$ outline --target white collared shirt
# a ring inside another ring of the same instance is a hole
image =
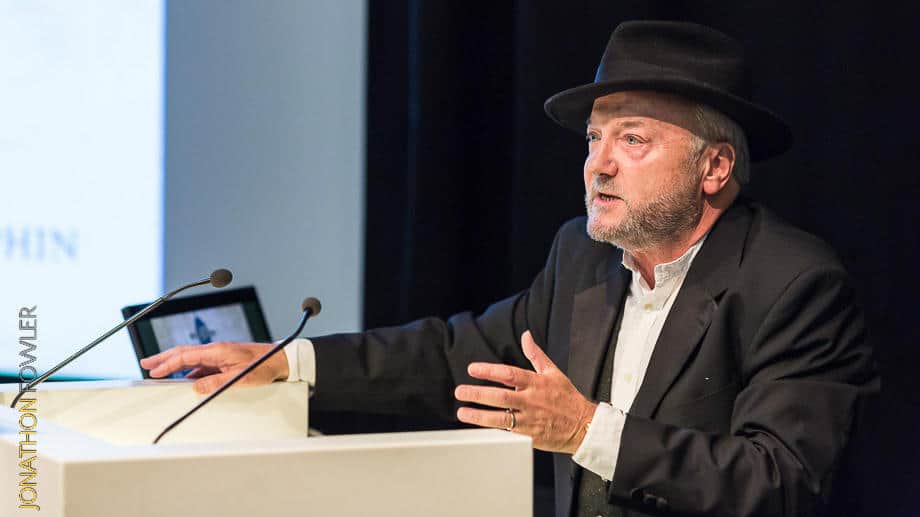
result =
[[[623,266],[633,273],[624,304],[622,320],[615,348],[610,401],[603,401],[598,405],[587,433],[581,445],[573,456],[573,460],[584,468],[597,474],[606,481],[612,480],[615,471],[625,419],[625,413],[631,406],[643,381],[653,351],[666,319],[694,258],[705,240],[705,236],[700,239],[681,256],[672,262],[656,265],[654,269],[655,287],[651,289],[639,272],[632,257],[624,251]]]

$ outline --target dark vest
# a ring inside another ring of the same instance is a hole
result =
[[[579,479],[578,488],[575,493],[575,514],[579,517],[590,517],[605,516],[618,517],[622,516],[622,510],[609,504],[607,496],[607,484],[597,474],[579,467]],[[612,375],[615,352],[619,332],[622,322],[623,308],[621,305],[619,316],[612,332],[609,345],[605,355],[604,364],[597,383],[593,400],[607,402],[611,400]]]

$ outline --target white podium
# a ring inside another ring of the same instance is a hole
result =
[[[308,396],[306,384],[279,383],[253,388],[232,388],[167,435],[158,445],[150,444],[159,431],[203,398],[193,392],[189,381],[143,381],[45,383],[33,394],[34,404],[8,408],[18,386],[0,384],[0,517],[30,515],[46,517],[277,516],[480,516],[523,517],[532,515],[532,452],[529,438],[497,430],[473,430],[307,437]],[[19,506],[34,497],[41,511]]]

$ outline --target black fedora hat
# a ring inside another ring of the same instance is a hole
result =
[[[667,21],[631,21],[620,24],[612,34],[598,68],[594,82],[560,92],[547,99],[544,108],[549,117],[563,126],[583,133],[595,98],[619,91],[634,90],[649,90],[676,94],[708,105],[736,121],[747,135],[752,160],[762,160],[782,153],[790,147],[792,140],[791,131],[783,120],[768,110],[751,102],[749,73],[741,44],[723,33],[698,24]]]

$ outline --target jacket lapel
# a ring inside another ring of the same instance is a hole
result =
[[[653,352],[643,382],[628,413],[645,418],[652,418],[665,395],[692,356],[708,329],[722,294],[732,280],[741,260],[744,242],[750,222],[750,213],[744,203],[737,202],[719,218],[694,260],[667,318]]]
[[[614,324],[622,307],[622,302],[626,294],[630,279],[630,272],[622,267],[620,260],[612,260],[608,269],[606,279],[598,284],[579,293],[574,297],[571,323],[568,368],[567,374],[574,385],[585,397],[591,399],[594,393],[606,350],[610,341]]]
[[[685,282],[673,305],[654,349],[643,382],[628,413],[647,418],[652,417],[660,402],[685,365],[708,328],[716,306],[715,302],[708,292]]]
[[[582,395],[589,399],[593,399],[600,371],[603,367],[604,355],[610,342],[612,331],[623,305],[631,277],[631,273],[621,265],[622,253],[617,250],[607,267],[602,270],[600,283],[575,295],[572,312],[570,335],[570,344],[567,374],[574,385]],[[575,488],[578,484],[578,465],[569,459],[569,477]],[[573,498],[567,503],[571,506]]]

